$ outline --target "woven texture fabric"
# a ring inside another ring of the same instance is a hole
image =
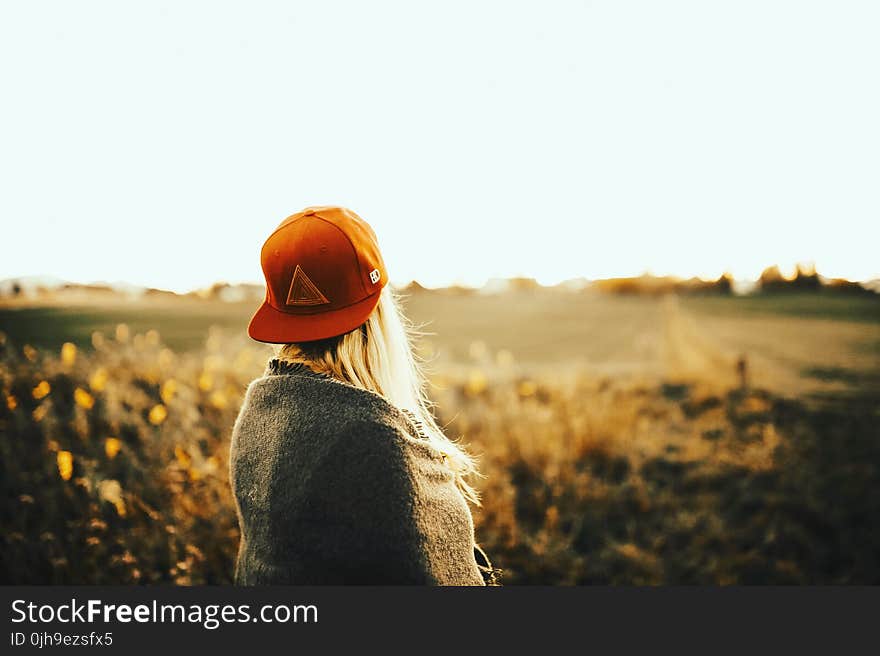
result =
[[[271,360],[263,377],[250,384],[233,430],[229,470],[242,532],[234,580],[241,585],[280,584],[361,584],[482,585],[495,579],[485,570],[488,560],[475,544],[471,513],[440,453],[428,443],[413,416],[394,407],[381,396],[316,373],[303,366]]]

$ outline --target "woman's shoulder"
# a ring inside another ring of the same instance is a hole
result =
[[[300,363],[290,363],[272,359],[261,377],[251,381],[245,396],[245,405],[270,406],[276,409],[287,410],[318,408],[322,409],[321,415],[327,415],[327,409],[332,408],[335,420],[350,417],[364,418],[372,417],[378,420],[398,413],[397,409],[380,395],[337,380],[327,375],[315,372]]]
[[[315,372],[300,364],[286,363],[272,359],[263,376],[253,381],[247,391],[241,414],[271,419],[273,424],[286,426],[295,431],[332,434],[339,449],[385,451],[399,450],[405,448],[430,457],[434,456],[433,449],[426,449],[428,441],[421,426],[412,413],[398,408],[378,394]]]

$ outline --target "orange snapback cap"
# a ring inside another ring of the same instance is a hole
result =
[[[247,333],[255,340],[270,343],[287,343],[313,341],[347,333],[364,323],[378,304],[381,291],[389,280],[373,229],[353,211],[338,206],[322,206],[308,208],[285,219],[264,243],[261,253],[261,262],[267,288],[266,299],[250,320]]]

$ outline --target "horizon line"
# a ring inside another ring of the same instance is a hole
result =
[[[864,285],[880,280],[880,275],[862,279],[824,275],[811,264],[800,263],[788,270],[778,265],[766,266],[758,276],[735,276],[728,271],[715,276],[692,275],[688,276],[668,273],[656,273],[648,269],[634,275],[618,275],[602,277],[576,276],[548,281],[536,276],[523,275],[495,276],[484,277],[478,285],[461,279],[454,279],[442,284],[428,284],[417,278],[390,280],[389,284],[397,288],[404,288],[415,284],[426,289],[437,289],[462,288],[478,290],[499,283],[514,281],[530,281],[540,287],[549,288],[580,282],[587,284],[612,280],[664,279],[679,281],[699,281],[705,283],[715,282],[727,277],[739,285],[759,283],[762,274],[775,267],[783,280],[790,281],[795,279],[799,272],[809,275],[817,275],[820,279],[842,281]],[[126,288],[133,290],[165,292],[183,296],[206,291],[216,286],[266,286],[264,281],[254,279],[248,280],[219,279],[205,285],[200,285],[174,288],[135,283],[125,280],[96,280],[84,281],[43,274],[28,274],[0,279],[0,285],[11,285],[17,282],[36,281],[28,287],[56,288],[65,285],[75,285],[85,287],[108,287],[123,293]]]

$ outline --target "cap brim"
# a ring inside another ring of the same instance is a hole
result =
[[[363,300],[340,309],[312,314],[295,314],[283,312],[276,309],[264,301],[251,318],[248,328],[248,336],[257,341],[276,344],[314,341],[347,333],[364,323],[378,304],[381,292],[377,292]]]

